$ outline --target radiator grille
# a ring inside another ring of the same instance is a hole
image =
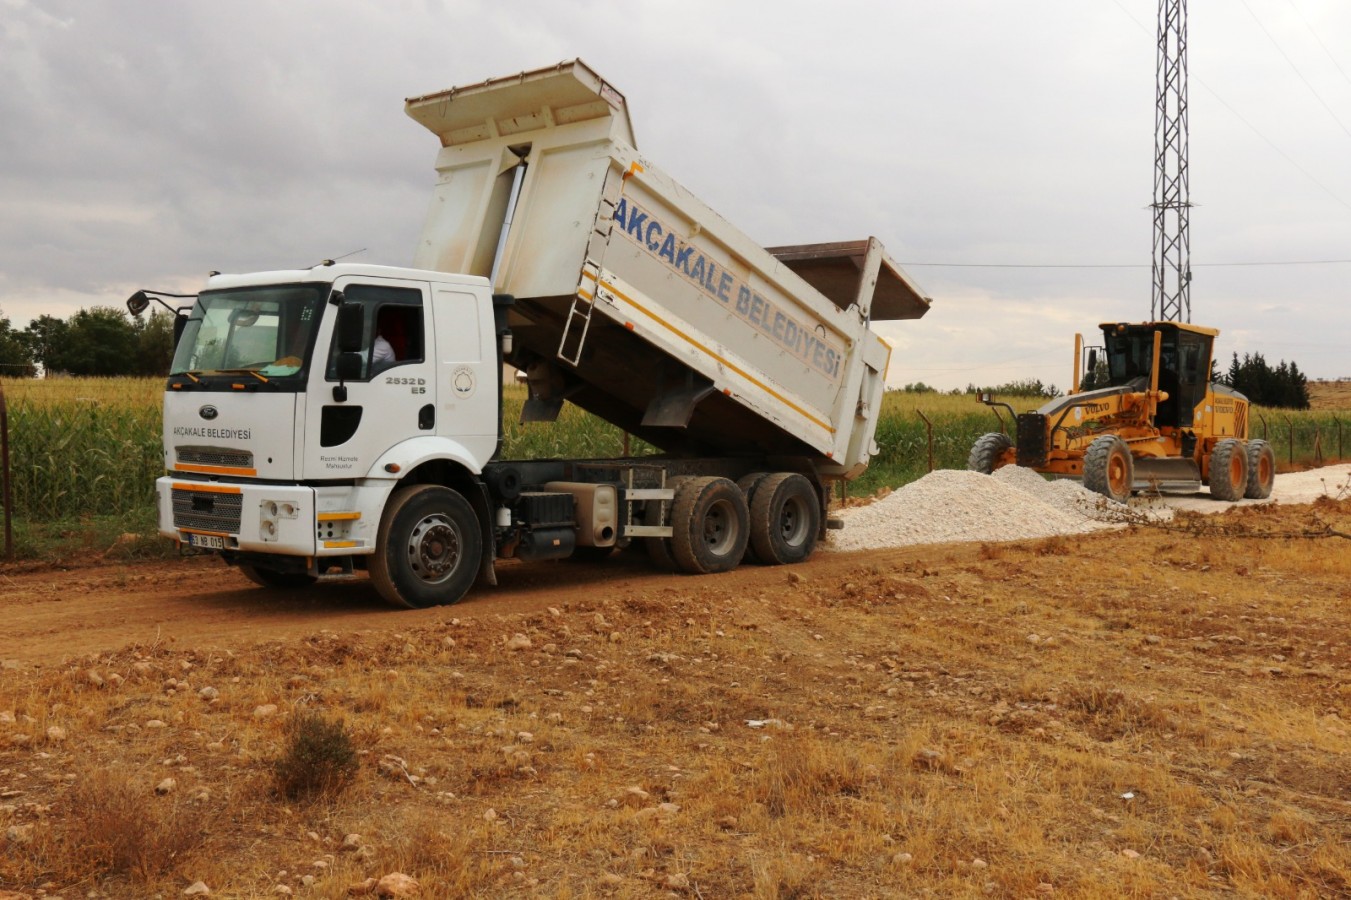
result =
[[[254,457],[251,451],[241,449],[193,446],[181,446],[175,448],[178,463],[187,464],[225,466],[245,468],[252,468]]]
[[[242,494],[224,493],[175,488],[171,491],[175,528],[233,534],[239,534],[242,509]]]

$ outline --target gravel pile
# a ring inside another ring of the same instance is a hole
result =
[[[1193,493],[1155,497],[1136,495],[1129,507],[1109,501],[1073,480],[1047,480],[1031,469],[1009,465],[988,476],[965,470],[938,470],[869,505],[849,508],[835,512],[844,522],[844,530],[831,532],[824,548],[845,551],[888,548],[917,544],[972,541],[1009,541],[1081,533],[1134,521],[1169,520],[1176,509],[1210,514],[1221,513],[1236,506],[1266,503],[1309,503],[1320,497],[1351,498],[1351,465],[1341,464],[1304,472],[1277,475],[1270,500],[1243,500],[1233,503],[1215,501],[1206,490]]]
[[[1007,541],[1080,533],[1102,527],[1125,507],[1110,502],[1073,481],[1048,481],[1030,469],[1011,466],[998,470],[993,477],[965,470],[937,470],[869,505],[844,509],[837,513],[844,521],[844,530],[831,532],[827,548],[844,551],[885,548],[917,544],[968,541]]]

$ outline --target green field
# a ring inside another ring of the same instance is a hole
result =
[[[159,429],[162,378],[3,380],[8,410],[14,519],[20,532],[23,555],[41,555],[42,530],[76,540],[86,531],[97,533],[85,542],[97,547],[111,534],[154,532],[154,481],[164,470]],[[963,468],[972,442],[983,432],[999,429],[994,414],[968,396],[888,391],[877,428],[878,453],[867,472],[847,488],[852,497],[902,485],[923,475],[929,470],[930,434],[922,416],[932,421],[932,452],[934,468]],[[618,456],[623,452],[624,435],[617,429],[568,404],[555,424],[518,424],[525,388],[513,384],[507,389],[503,456],[517,458]],[[1296,413],[1259,409],[1253,417],[1253,435],[1266,437],[1274,445],[1281,469],[1343,459],[1340,440],[1350,440],[1351,411],[1323,410]],[[1037,406],[1037,400],[1010,398],[1019,411]],[[631,451],[642,454],[645,446],[635,441]]]

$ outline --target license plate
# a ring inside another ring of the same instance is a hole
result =
[[[190,546],[206,549],[225,550],[225,545],[224,538],[220,536],[191,533],[188,536]]]

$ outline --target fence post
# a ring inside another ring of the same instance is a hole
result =
[[[1315,433],[1313,453],[1316,466],[1323,466],[1323,454],[1321,444],[1321,426],[1315,421],[1314,425]]]
[[[1263,426],[1263,440],[1269,441],[1269,433],[1268,424],[1264,416],[1260,412],[1256,414],[1261,421]]]
[[[1289,416],[1285,416],[1289,431],[1288,432],[1289,437],[1288,442],[1288,461],[1293,467],[1294,428],[1293,423]]]
[[[0,482],[2,486],[0,500],[3,504],[5,558],[12,561],[14,552],[12,526],[12,485],[11,481],[7,406],[5,401],[3,381],[0,381]]]
[[[916,408],[916,412],[926,425],[927,433],[928,465],[928,472],[934,472],[934,466],[933,424],[924,414],[919,408]]]
[[[1340,461],[1345,458],[1343,450],[1343,436],[1342,423],[1339,417],[1334,416],[1333,419],[1337,426],[1338,438],[1338,460]]]

